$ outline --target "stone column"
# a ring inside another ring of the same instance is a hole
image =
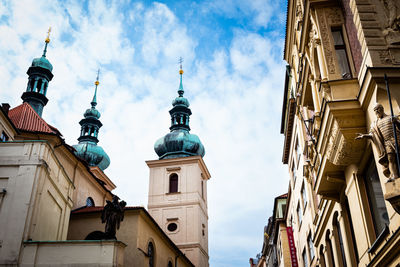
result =
[[[326,65],[325,58],[323,55],[323,51],[320,39],[316,39],[315,41],[316,45],[318,60],[320,71],[321,76],[321,80],[324,81],[328,80],[327,71]]]

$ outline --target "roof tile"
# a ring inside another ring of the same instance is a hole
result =
[[[10,110],[8,114],[9,117],[16,127],[20,130],[33,132],[37,132],[54,134],[61,135],[59,131],[54,127],[46,123],[36,112],[29,104],[26,102]]]

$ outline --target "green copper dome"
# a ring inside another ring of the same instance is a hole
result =
[[[189,101],[183,96],[184,92],[182,84],[182,77],[183,71],[181,68],[180,73],[180,86],[178,92],[179,96],[172,101],[173,108],[169,112],[171,116],[171,125],[170,130],[172,131],[155,142],[154,149],[160,159],[175,158],[192,156],[196,156],[198,155],[202,157],[205,155],[205,149],[198,136],[190,133],[189,120],[190,115],[192,114],[189,108]]]
[[[33,59],[31,67],[39,67],[47,69],[51,72],[53,70],[53,66],[52,65],[49,61],[45,56],[41,56],[43,57]]]
[[[110,159],[108,155],[106,153],[100,145],[99,147],[96,143],[86,142],[80,142],[79,144],[72,146],[76,149],[75,155],[85,160],[89,165],[90,166],[98,166],[101,170],[105,170],[110,164]]]
[[[105,170],[110,164],[110,158],[101,146],[97,145],[98,141],[98,135],[99,129],[103,126],[99,119],[100,117],[100,112],[94,107],[97,105],[96,94],[97,96],[98,77],[97,77],[95,92],[93,99],[91,103],[91,108],[87,109],[84,114],[84,118],[79,122],[81,126],[81,133],[79,139],[78,137],[79,144],[72,146],[76,149],[75,155],[83,159],[91,166],[98,166],[101,170]]]

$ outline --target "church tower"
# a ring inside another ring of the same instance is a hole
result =
[[[43,109],[49,100],[46,96],[49,81],[51,81],[53,77],[52,71],[53,69],[52,65],[46,57],[47,47],[50,41],[49,36],[51,28],[49,29],[47,37],[45,41],[45,45],[43,53],[41,57],[33,59],[32,63],[27,72],[28,76],[29,76],[28,81],[27,88],[21,97],[23,101],[28,103],[36,112],[41,118]]]
[[[100,117],[100,112],[96,109],[97,101],[97,90],[99,83],[99,71],[97,77],[95,84],[95,90],[93,98],[91,104],[91,108],[87,109],[84,114],[84,118],[79,122],[81,126],[81,131],[80,136],[78,139],[79,143],[73,146],[76,150],[75,154],[79,157],[83,159],[91,166],[98,166],[103,172],[110,164],[110,159],[106,152],[104,151],[102,147],[96,144],[99,142],[98,137],[99,130],[102,125],[99,119]]]
[[[210,178],[210,174],[203,160],[205,152],[204,147],[197,136],[190,133],[189,120],[191,113],[188,100],[183,96],[184,92],[182,82],[183,69],[181,64],[180,71],[180,84],[177,97],[172,102],[173,107],[169,112],[171,116],[171,122],[170,133],[156,141],[154,148],[160,159],[146,162],[150,170],[149,192],[148,207],[149,212],[163,230],[192,262],[196,266],[200,267],[209,266],[208,245],[208,222],[207,199],[207,182]]]

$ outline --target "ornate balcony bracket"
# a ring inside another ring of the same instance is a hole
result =
[[[354,140],[358,133],[365,133],[365,115],[357,100],[351,100],[349,101],[336,101],[328,102],[321,121],[321,128],[319,138],[317,144],[317,150],[318,156],[321,160],[321,164],[315,164],[316,178],[315,189],[323,198],[332,200],[339,201],[340,195],[345,186],[345,178],[344,171],[346,167],[351,164],[358,164],[362,157],[365,150],[366,140]]]
[[[339,166],[347,166],[351,164],[357,164],[363,155],[366,142],[365,140],[354,140],[358,133],[363,133],[366,131],[365,124],[365,118],[364,113],[360,107],[358,101],[340,101],[336,102],[327,103],[325,118],[323,121],[321,129],[323,134],[320,138],[318,149],[321,154],[326,156],[330,163]]]

